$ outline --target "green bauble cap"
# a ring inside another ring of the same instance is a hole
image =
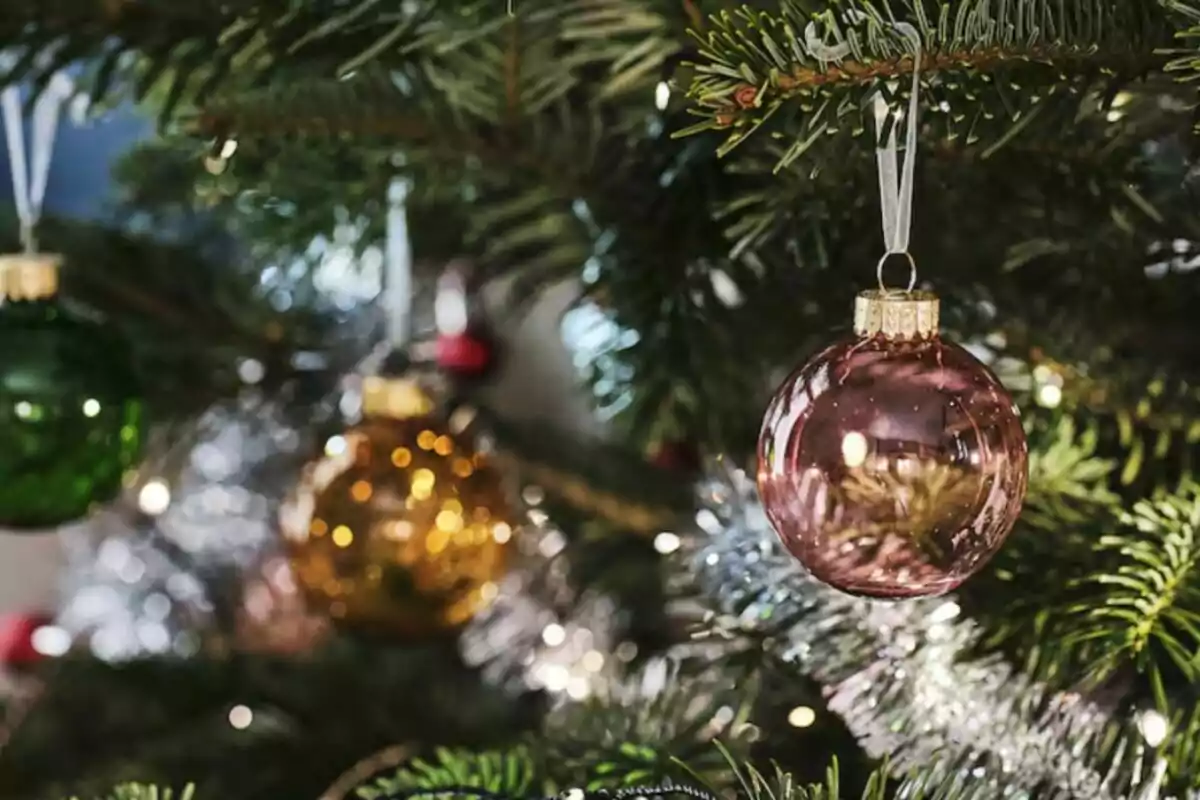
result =
[[[109,327],[75,315],[55,299],[59,259],[55,256],[0,256],[0,291],[5,297],[0,312],[0,414],[0,529],[45,530],[82,518],[96,506],[113,500],[121,489],[125,473],[138,463],[144,439],[145,411],[126,342]]]

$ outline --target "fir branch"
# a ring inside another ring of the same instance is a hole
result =
[[[923,0],[899,0],[882,4],[853,0],[815,14],[803,0],[781,0],[777,13],[745,8],[713,16],[708,32],[700,36],[700,60],[689,92],[703,121],[683,133],[709,129],[732,129],[719,151],[727,154],[779,112],[792,116],[791,144],[776,165],[787,166],[825,134],[846,126],[863,129],[866,103],[877,91],[897,103],[907,90],[889,88],[889,81],[919,66],[928,101],[966,97],[971,107],[959,113],[960,130],[973,132],[983,120],[998,116],[1007,120],[1005,133],[1040,102],[1080,92],[1092,84],[1110,82],[1112,76],[1139,76],[1164,66],[1156,50],[1168,41],[1172,31],[1159,4],[1148,0],[1102,3],[1025,0],[996,4],[974,0],[953,6],[944,4],[932,15]],[[913,25],[922,43],[921,64],[914,65],[912,46],[895,26],[899,21]],[[1025,82],[1039,89],[1016,94],[1009,86]]]
[[[1194,488],[1182,494],[1140,502],[1123,519],[1129,530],[1101,538],[1099,547],[1119,554],[1122,562],[1118,568],[1091,576],[1086,581],[1104,588],[1106,594],[1102,606],[1079,605],[1073,610],[1081,616],[1081,626],[1066,636],[1066,643],[1082,649],[1091,665],[1092,678],[1100,681],[1128,662],[1148,674],[1157,704],[1166,713],[1170,706],[1165,686],[1165,665],[1172,664],[1190,682],[1200,676],[1200,569],[1200,540],[1197,529],[1200,524],[1200,498]],[[1165,658],[1156,657],[1154,648],[1160,648]]]
[[[102,798],[98,798],[94,800],[193,800],[195,793],[193,785],[187,785],[177,794],[173,789],[147,784],[124,784],[114,788],[112,792]],[[71,800],[79,800],[77,797]]]

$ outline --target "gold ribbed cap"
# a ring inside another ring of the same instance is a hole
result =
[[[927,291],[869,290],[860,293],[856,299],[854,327],[857,334],[863,336],[881,335],[890,338],[908,339],[933,336],[938,332],[940,303],[936,295]]]
[[[372,416],[384,416],[399,419],[421,416],[432,413],[434,409],[434,402],[427,392],[414,380],[403,378],[371,376],[365,379],[363,387],[363,413]]]
[[[62,256],[41,254],[0,255],[0,298],[11,301],[23,301],[43,299],[54,296],[58,288],[58,272],[62,260]]]

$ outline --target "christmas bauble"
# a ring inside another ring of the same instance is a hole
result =
[[[451,374],[464,377],[478,377],[487,372],[493,364],[493,348],[489,341],[480,334],[468,331],[454,334],[448,333],[438,334],[435,347],[435,356],[438,366]]]
[[[144,412],[125,343],[108,327],[74,315],[56,300],[58,260],[54,256],[0,256],[0,346],[5,354],[0,360],[0,528],[47,529],[85,516],[95,504],[107,502],[119,492],[125,472],[137,463],[143,439]]]
[[[766,513],[786,546],[816,578],[850,594],[881,598],[932,596],[950,591],[983,566],[1000,547],[1019,514],[1027,484],[1027,445],[1015,404],[993,374],[967,351],[937,334],[938,301],[931,293],[872,291],[859,295],[855,317],[856,335],[825,350],[785,380],[768,407],[759,440],[758,486]]]
[[[43,628],[53,625],[53,618],[46,614],[37,614],[19,613],[0,616],[0,665],[12,668],[26,668],[41,662],[47,656],[37,648],[36,634]]]
[[[364,421],[327,444],[325,456],[309,466],[295,496],[284,505],[282,526],[295,576],[309,602],[348,624],[418,636],[454,629],[469,620],[496,595],[500,578],[504,576],[514,533],[512,515],[501,476],[490,467],[486,457],[452,435],[433,411],[433,403],[414,383],[399,379],[371,378],[364,385]]]

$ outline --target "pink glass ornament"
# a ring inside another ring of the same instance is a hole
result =
[[[860,326],[860,335],[825,350],[785,380],[767,409],[759,441],[758,487],[767,515],[785,545],[817,579],[850,594],[887,599],[935,596],[951,591],[986,564],[1002,545],[1018,517],[1027,487],[1027,444],[1014,402],[991,371],[963,348],[937,337],[935,297],[932,326],[920,326],[918,335],[885,335],[877,324]]]

